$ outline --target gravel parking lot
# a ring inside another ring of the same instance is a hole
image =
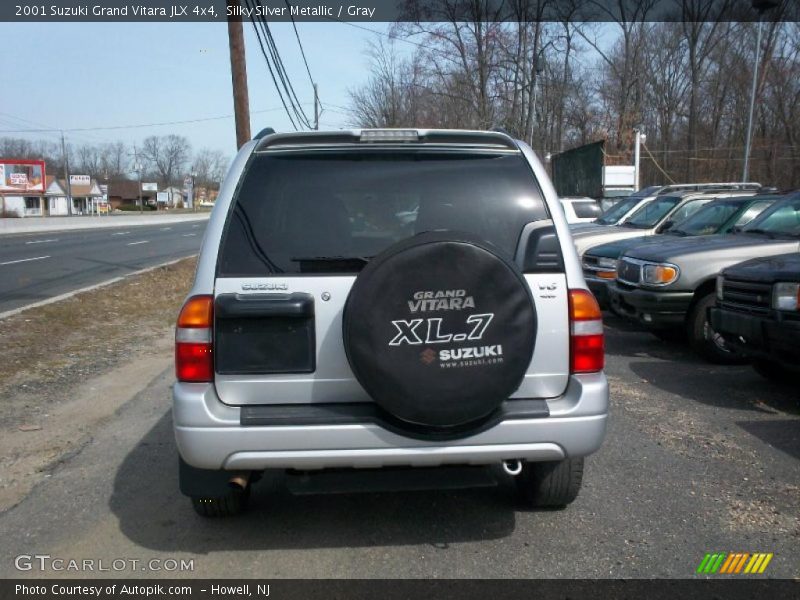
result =
[[[268,476],[255,486],[250,511],[237,519],[210,521],[198,518],[176,488],[176,456],[168,407],[172,371],[166,356],[156,375],[109,419],[99,423],[83,445],[47,467],[43,480],[18,505],[0,515],[3,553],[0,576],[77,576],[81,573],[16,571],[12,559],[19,554],[43,553],[65,558],[192,558],[194,571],[109,573],[116,576],[314,577],[691,577],[706,551],[775,552],[766,577],[797,577],[800,542],[800,424],[797,391],[766,383],[748,367],[717,367],[702,363],[680,345],[667,344],[609,318],[607,322],[608,374],[612,384],[612,417],[605,447],[589,460],[582,495],[567,511],[521,511],[513,504],[507,481],[497,488],[344,494],[292,495],[287,490],[284,475]]]

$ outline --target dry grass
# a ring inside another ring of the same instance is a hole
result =
[[[63,397],[65,391],[126,361],[137,360],[155,340],[162,340],[174,323],[179,307],[190,287],[196,260],[187,259],[175,264],[135,276],[110,286],[82,293],[66,300],[26,311],[0,322],[0,344],[3,349],[3,360],[0,364],[0,393],[5,401],[0,404],[0,426],[16,425],[27,416],[41,412],[54,397]]]

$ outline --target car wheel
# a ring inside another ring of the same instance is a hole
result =
[[[708,361],[717,364],[740,364],[747,362],[746,359],[729,347],[722,336],[713,330],[708,319],[708,309],[716,304],[715,292],[711,292],[699,299],[689,313],[686,332],[692,348],[702,357]]]
[[[773,382],[784,384],[792,383],[797,381],[798,375],[780,364],[775,362],[760,359],[754,361],[752,366],[757,373],[763,377]]]
[[[524,463],[522,472],[515,479],[519,498],[523,505],[530,508],[564,508],[576,499],[581,487],[584,468],[584,458],[572,458],[550,462]]]
[[[250,485],[244,490],[237,487],[231,487],[227,494],[219,497],[192,497],[191,499],[194,510],[199,515],[208,518],[228,517],[237,515],[245,510],[250,494]]]

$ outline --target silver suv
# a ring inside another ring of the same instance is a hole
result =
[[[180,486],[202,516],[234,514],[243,508],[251,485],[264,470],[279,469],[309,477],[323,469],[398,468],[462,465],[514,476],[521,499],[531,506],[567,506],[576,496],[581,484],[584,457],[600,448],[606,428],[609,389],[603,370],[603,330],[599,307],[587,288],[557,196],[542,165],[529,147],[501,133],[442,130],[368,130],[269,134],[245,144],[232,164],[209,221],[192,290],[179,315],[176,331],[176,383],[173,389],[174,426],[180,457]]]

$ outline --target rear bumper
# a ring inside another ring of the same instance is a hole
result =
[[[736,312],[719,308],[710,308],[710,323],[714,330],[723,336],[727,342],[743,354],[756,358],[761,358],[796,368],[800,365],[800,321],[781,320]]]
[[[325,425],[241,426],[240,408],[224,405],[218,399],[213,384],[176,383],[173,388],[173,416],[177,445],[182,458],[190,465],[201,469],[256,470],[272,468],[314,469],[344,467],[366,468],[388,466],[434,466],[450,464],[488,464],[507,459],[524,459],[534,461],[547,461],[588,455],[599,448],[605,435],[608,407],[608,385],[604,373],[572,376],[564,396],[546,401],[551,415],[545,418],[509,419],[476,434],[449,441],[433,441],[410,438],[388,430],[374,423]]]
[[[683,324],[693,298],[693,292],[658,292],[635,288],[631,289],[624,288],[615,283],[608,286],[609,303],[615,313],[635,321],[646,327],[653,329],[665,328]]]

